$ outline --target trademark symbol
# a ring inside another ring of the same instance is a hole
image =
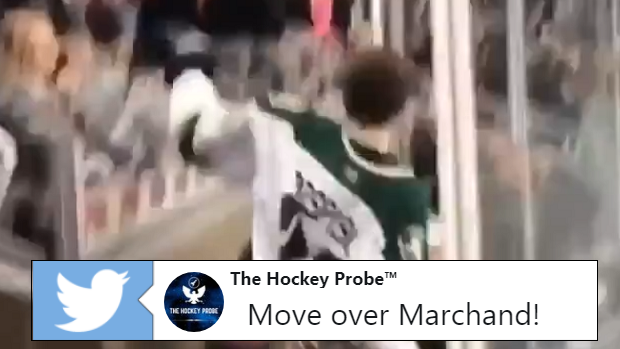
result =
[[[397,277],[397,273],[395,272],[385,272],[385,275],[386,279],[393,279]]]

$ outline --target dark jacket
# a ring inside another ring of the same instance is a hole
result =
[[[0,120],[0,126],[13,136],[15,140],[18,160],[0,210],[0,224],[4,230],[13,231],[14,237],[22,238],[32,242],[41,247],[45,250],[48,258],[52,258],[54,249],[51,217],[52,213],[46,203],[52,183],[52,158],[53,149],[45,137],[41,135],[35,135],[29,132],[26,117],[2,113]]]
[[[249,38],[253,41],[266,41],[277,40],[284,31],[287,24],[299,23],[312,25],[311,17],[310,0],[204,0],[202,9],[198,9],[197,0],[151,0],[142,2],[138,16],[137,36],[134,47],[135,60],[133,65],[163,65],[175,56],[173,44],[174,38],[172,27],[185,27],[189,30],[197,29],[210,36],[216,41],[225,41],[245,37]],[[346,36],[351,21],[350,12],[353,0],[339,0],[334,2],[333,25],[340,29],[342,35]]]
[[[204,0],[204,8],[199,9],[196,0],[153,0],[142,2],[138,14],[138,21],[134,51],[135,56],[134,66],[161,66],[174,57],[174,31],[184,27],[188,30],[199,30],[217,40],[235,37],[272,38],[277,37],[283,32],[285,19],[284,2],[276,0]]]

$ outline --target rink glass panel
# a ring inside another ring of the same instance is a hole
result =
[[[484,30],[485,36],[472,44],[476,59],[474,92],[476,96],[477,124],[478,171],[481,241],[481,259],[499,260],[568,260],[599,259],[599,341],[590,343],[538,342],[527,343],[505,342],[492,343],[492,348],[615,348],[620,338],[617,330],[620,326],[620,229],[618,212],[620,195],[620,75],[617,62],[620,51],[619,11],[620,2],[613,0],[561,1],[498,1],[474,2],[474,13],[494,23]],[[471,233],[465,229],[459,229],[461,236]],[[457,145],[468,140],[456,139]],[[495,15],[501,20],[491,21]]]

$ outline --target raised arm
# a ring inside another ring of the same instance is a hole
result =
[[[170,126],[172,133],[178,135],[179,150],[185,160],[204,168],[208,167],[230,180],[244,184],[251,183],[254,173],[254,139],[250,125],[253,108],[244,105],[238,106],[230,104],[226,105],[219,96],[211,80],[198,70],[187,70],[174,81],[170,101]]]
[[[194,119],[195,127],[192,146],[197,146],[201,141],[220,138],[226,125],[226,118],[229,113],[223,105],[219,96],[212,82],[199,70],[192,69],[184,72],[174,80],[170,98],[170,128],[173,132],[178,134],[187,123]]]

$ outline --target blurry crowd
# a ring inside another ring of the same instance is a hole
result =
[[[112,173],[121,171],[138,175],[146,169],[166,169],[182,165],[169,121],[169,96],[173,80],[186,69],[200,69],[209,77],[217,75],[218,86],[232,93],[231,97],[264,91],[266,86],[282,90],[285,79],[281,71],[286,62],[275,57],[282,51],[279,40],[290,27],[302,28],[301,33],[311,26],[314,14],[309,1],[238,0],[124,1],[109,0],[71,1],[54,0],[32,1],[2,1],[2,50],[0,60],[0,100],[3,166],[1,194],[0,227],[7,232],[1,235],[32,242],[43,248],[45,258],[56,258],[54,244],[57,237],[52,231],[59,228],[57,202],[62,198],[58,176],[67,176],[73,167],[72,148],[83,147],[85,174],[76,180],[92,186],[104,182]],[[339,38],[345,37],[350,24],[350,1],[335,1],[334,16],[329,16]]]
[[[308,0],[150,0],[146,1],[116,0],[15,0],[2,2],[2,54],[0,64],[0,121],[4,172],[0,189],[4,199],[0,215],[1,228],[48,247],[53,209],[57,196],[54,176],[67,164],[58,160],[69,139],[79,139],[86,149],[87,183],[98,184],[115,171],[128,171],[137,174],[146,169],[180,166],[181,162],[169,119],[169,93],[174,79],[187,69],[200,69],[217,83],[223,96],[232,99],[258,95],[266,90],[286,90],[291,68],[308,77],[316,60],[290,54],[292,47],[307,49],[304,29],[318,24],[320,16]],[[525,32],[529,127],[529,147],[518,146],[510,136],[508,104],[507,5],[504,1],[472,0],[474,21],[475,87],[477,96],[482,206],[495,210],[483,213],[484,230],[494,233],[488,258],[519,258],[520,252],[505,246],[516,246],[523,227],[522,205],[525,177],[530,176],[537,202],[536,225],[542,233],[538,246],[541,258],[564,258],[574,250],[594,243],[596,232],[618,229],[613,217],[617,207],[606,194],[617,188],[616,172],[606,160],[614,156],[613,93],[611,78],[616,69],[609,41],[600,44],[601,25],[584,5],[569,12],[558,11],[562,2],[550,0],[527,0]],[[412,63],[414,86],[411,99],[424,107],[415,108],[415,117],[403,111],[404,117],[416,121],[408,123],[409,147],[398,160],[413,165],[418,176],[429,178],[433,184],[435,208],[439,208],[436,134],[432,97],[432,34],[429,28],[429,1],[406,1],[407,31],[404,56]],[[339,57],[369,42],[367,25],[352,27],[352,0],[326,1],[331,8],[329,41]],[[309,87],[298,83],[295,92],[311,94],[318,104],[330,102],[332,82],[320,79]],[[574,247],[558,248],[556,232]],[[370,3],[363,0],[363,16],[369,19]],[[320,73],[337,68],[336,58]]]
[[[58,227],[57,201],[61,198],[58,177],[70,173],[65,168],[74,168],[70,158],[73,139],[79,139],[84,143],[89,164],[95,175],[104,175],[118,167],[138,167],[144,157],[135,157],[137,145],[128,145],[110,140],[110,134],[125,109],[128,85],[127,68],[131,54],[122,51],[130,48],[131,43],[99,43],[78,24],[66,29],[54,22],[54,4],[48,8],[37,4],[5,11],[2,21],[2,81],[0,90],[2,107],[1,125],[14,139],[15,147],[4,152],[13,151],[17,161],[12,168],[5,166],[5,176],[9,178],[2,206],[2,227],[21,238],[43,247],[48,258],[54,258],[57,235],[52,231]]]
[[[616,56],[612,50],[613,27],[611,2],[578,2],[570,9],[562,1],[525,1],[524,43],[527,104],[522,109],[526,116],[526,138],[514,138],[514,121],[510,116],[509,93],[514,86],[508,80],[509,62],[508,5],[490,1],[479,1],[477,15],[480,19],[476,49],[476,79],[480,154],[481,198],[483,231],[489,235],[485,239],[486,259],[520,259],[524,254],[523,246],[527,245],[523,231],[535,229],[534,259],[570,259],[585,255],[596,256],[602,246],[618,246],[617,197],[618,179],[617,136],[612,129],[618,123],[614,108],[614,80],[617,73]]]

